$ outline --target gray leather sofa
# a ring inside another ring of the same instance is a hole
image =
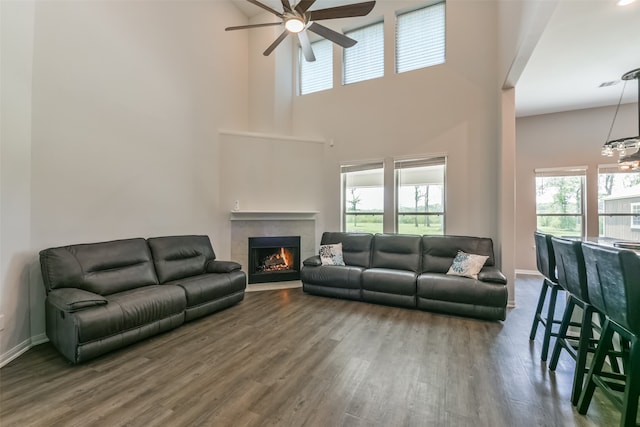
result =
[[[495,265],[492,240],[488,238],[461,236],[419,236],[415,235],[324,232],[321,241],[321,245],[342,243],[343,257],[346,266],[322,265],[319,255],[311,257],[304,261],[301,276],[304,291],[311,294],[377,303],[491,320],[504,320],[506,316],[507,293],[506,278]],[[488,257],[477,279],[446,274],[459,250]]]
[[[240,302],[244,297],[246,277],[239,263],[216,260],[208,236],[171,236],[147,239],[138,238],[97,243],[75,245],[46,249],[40,252],[40,261],[47,297],[45,303],[47,336],[56,349],[71,362],[79,363],[159,333],[173,329],[188,321],[213,313]]]

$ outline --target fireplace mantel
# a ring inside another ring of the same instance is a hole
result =
[[[272,221],[295,220],[315,220],[318,212],[314,211],[231,211],[230,218],[231,221]]]

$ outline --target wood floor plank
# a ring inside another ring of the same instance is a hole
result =
[[[517,279],[518,308],[510,310],[506,322],[492,322],[304,294],[300,288],[249,293],[239,305],[77,366],[69,365],[48,342],[33,348],[0,370],[0,426],[48,426],[346,426],[350,427],[439,426],[565,426],[604,427],[617,425],[621,416],[597,391],[587,416],[579,415],[569,403],[574,362],[563,354],[555,374],[540,359],[540,337],[530,343],[528,333],[541,282],[536,278]]]

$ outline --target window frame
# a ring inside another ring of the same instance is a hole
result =
[[[383,228],[380,232],[384,232],[384,218],[385,214],[384,203],[384,199],[386,195],[384,191],[384,162],[381,160],[374,160],[365,162],[344,164],[340,166],[341,203],[341,231],[347,232],[348,216],[362,217],[369,216],[377,216],[381,215],[383,220],[381,224]],[[372,211],[347,212],[347,183],[346,174],[356,172],[361,172],[369,170],[377,170],[380,169],[382,176],[382,183],[381,187],[383,192],[382,212]]]
[[[586,238],[586,224],[587,220],[586,215],[586,178],[587,166],[580,166],[578,167],[569,167],[555,168],[535,169],[534,174],[536,196],[535,201],[536,230],[551,234],[553,234],[538,228],[539,218],[544,217],[575,217],[580,219],[580,238]],[[579,207],[579,213],[538,213],[538,178],[546,178],[575,177],[580,177],[580,202],[577,206]],[[560,237],[568,237],[566,236],[557,236]]]
[[[606,235],[607,223],[606,218],[628,217],[629,228],[635,232],[640,231],[640,211],[633,213],[634,206],[640,207],[640,202],[630,202],[628,211],[621,210],[616,212],[605,212],[603,208],[601,212],[600,187],[600,182],[601,176],[609,174],[614,175],[628,175],[635,174],[639,176],[640,172],[632,170],[623,170],[616,164],[598,165],[598,207],[597,211],[598,215],[598,226],[599,224],[598,236],[602,238],[615,238]],[[608,224],[614,228],[625,224]],[[629,237],[614,237],[617,239],[625,240]],[[623,199],[630,195],[620,197]],[[634,225],[634,219],[638,223]],[[618,229],[618,231],[622,231],[622,229]]]
[[[634,202],[630,203],[630,228],[633,229],[640,229],[640,202]]]
[[[399,233],[400,220],[401,216],[413,216],[420,217],[433,216],[441,218],[442,228],[442,235],[446,235],[446,208],[447,174],[447,155],[436,155],[432,156],[404,159],[398,159],[394,160],[394,232]],[[428,166],[443,166],[442,195],[442,210],[430,212],[429,211],[417,212],[401,212],[399,204],[400,192],[400,181],[399,177],[402,170],[425,167]]]

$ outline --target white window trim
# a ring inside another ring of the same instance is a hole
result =
[[[640,202],[632,202],[634,203],[630,203],[630,228],[636,230],[640,229],[640,218],[636,217],[636,215],[640,215]],[[636,212],[633,208],[637,208]],[[634,224],[634,220],[638,221]]]
[[[581,196],[580,213],[572,214],[557,214],[553,213],[549,214],[539,214],[537,211],[538,208],[537,195],[535,205],[536,225],[538,222],[538,218],[541,217],[566,216],[579,217],[581,223],[580,232],[582,238],[586,237],[586,225],[587,220],[586,213],[587,207],[586,194],[587,166],[573,166],[571,167],[541,168],[534,169],[534,179],[548,177],[562,177],[577,176],[581,177]]]

